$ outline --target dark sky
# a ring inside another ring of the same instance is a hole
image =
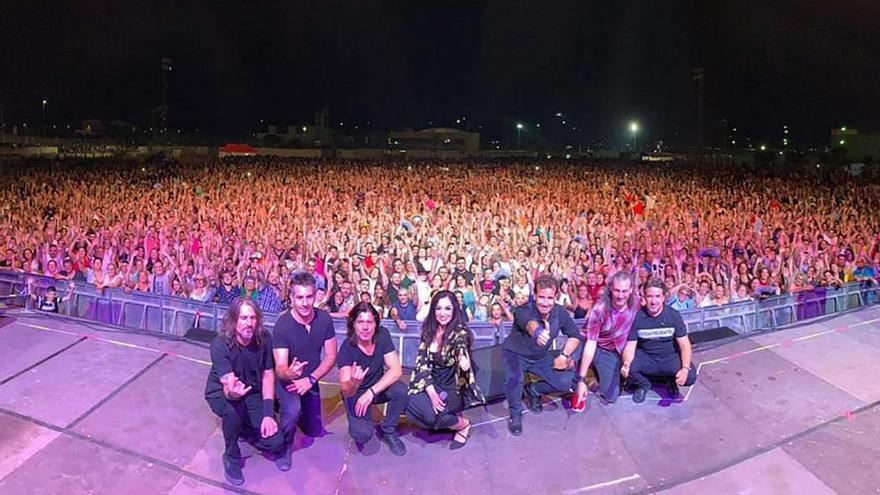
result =
[[[825,144],[830,127],[842,125],[878,130],[880,124],[880,4],[875,0],[740,0],[736,1],[612,0],[402,2],[361,0],[263,1],[90,1],[0,0],[0,98],[7,124],[41,121],[41,100],[48,97],[50,122],[77,122],[87,118],[148,123],[150,109],[159,106],[161,90],[160,57],[173,58],[169,90],[172,127],[199,128],[225,138],[251,132],[259,120],[283,123],[311,123],[315,111],[327,106],[334,121],[381,129],[449,125],[462,114],[487,137],[511,139],[515,121],[543,125],[542,132],[576,144],[626,140],[625,122],[636,117],[642,124],[645,139],[689,144],[695,140],[696,102],[692,68],[705,67],[706,131],[718,135],[722,117],[741,134],[761,138],[780,135],[782,124],[790,125],[796,142]],[[555,112],[564,112],[568,129],[564,131]]]

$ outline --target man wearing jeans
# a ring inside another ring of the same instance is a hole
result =
[[[535,298],[534,303],[518,307],[514,314],[514,326],[502,345],[503,352],[502,359],[505,376],[505,392],[510,413],[508,428],[512,435],[518,436],[522,434],[523,393],[525,389],[530,411],[537,413],[542,410],[540,395],[557,392],[571,392],[574,381],[574,361],[572,357],[581,342],[580,332],[564,308],[556,303],[558,283],[552,276],[542,275],[535,280]],[[560,332],[568,337],[562,351],[558,353],[550,347]],[[524,375],[527,371],[540,379],[524,387]]]
[[[323,431],[320,395],[318,381],[331,370],[336,361],[337,344],[332,320],[328,312],[314,308],[316,285],[315,277],[305,271],[292,276],[291,291],[291,310],[282,314],[276,322],[273,333],[275,369],[277,377],[276,392],[281,408],[281,427],[286,443],[286,449],[282,457],[283,461],[279,468],[289,471],[291,463],[291,451],[295,430],[298,425],[305,434],[313,437],[320,436]]]
[[[576,399],[573,403],[573,411],[579,412],[584,410],[587,386],[584,382],[588,369],[592,366],[597,375],[600,394],[607,403],[614,403],[620,394],[620,379],[621,357],[631,327],[639,308],[638,296],[633,289],[634,278],[631,274],[621,271],[616,273],[609,279],[606,289],[592,309],[582,331],[586,341],[578,372],[578,381]]]

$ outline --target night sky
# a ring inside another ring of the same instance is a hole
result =
[[[7,124],[41,121],[41,100],[47,97],[50,123],[76,123],[87,118],[150,123],[150,110],[159,105],[161,92],[160,57],[174,59],[169,88],[172,127],[201,130],[224,139],[251,133],[259,122],[312,123],[315,111],[327,106],[334,124],[385,129],[451,125],[457,116],[467,116],[467,126],[489,138],[511,139],[515,122],[524,122],[531,133],[542,122],[542,132],[575,144],[625,141],[627,120],[640,120],[644,139],[686,145],[696,141],[696,92],[691,69],[705,67],[706,133],[717,136],[723,118],[742,135],[759,139],[780,135],[783,124],[790,125],[795,143],[826,144],[830,128],[842,125],[880,131],[880,4],[875,0],[676,1],[672,0],[395,2],[362,0],[266,1],[87,1],[0,0],[0,100]]]

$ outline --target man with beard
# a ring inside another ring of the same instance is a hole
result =
[[[675,398],[679,393],[678,387],[692,385],[696,379],[696,370],[692,362],[692,349],[687,333],[687,329],[679,312],[665,303],[665,286],[661,279],[651,279],[646,283],[645,292],[646,306],[636,314],[623,355],[623,362],[620,372],[634,386],[633,401],[637,403],[643,402],[651,385],[649,377],[666,379],[670,397]]]
[[[207,380],[205,396],[211,410],[221,418],[225,445],[223,460],[225,479],[232,485],[238,486],[244,483],[240,461],[239,438],[243,436],[255,439],[257,448],[277,455],[281,453],[284,447],[283,437],[274,418],[275,376],[274,376],[271,338],[262,325],[262,314],[254,302],[239,298],[228,310],[223,320],[221,331],[210,345],[212,367]],[[275,463],[281,467],[280,456]]]

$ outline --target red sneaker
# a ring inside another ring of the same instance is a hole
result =
[[[575,392],[571,397],[571,410],[576,413],[584,412],[586,404],[585,400],[579,400],[579,395]]]

